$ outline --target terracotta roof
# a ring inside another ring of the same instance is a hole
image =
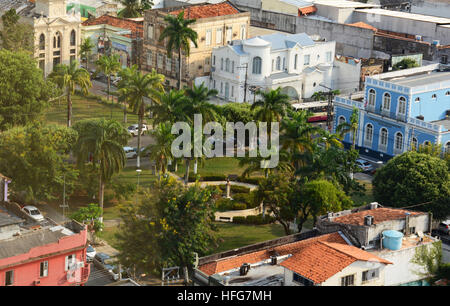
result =
[[[184,17],[191,19],[197,19],[215,17],[220,16],[231,15],[241,13],[237,9],[227,2],[221,2],[223,3],[211,4],[206,4],[200,5],[190,6],[186,8],[170,12],[169,14],[174,15],[178,15],[181,11],[185,11]]]
[[[304,15],[316,12],[317,10],[318,9],[314,6],[308,6],[310,7],[299,8],[299,12],[302,13],[299,15]]]
[[[422,212],[417,212],[399,209],[390,208],[384,207],[374,209],[366,210],[334,218],[333,222],[346,224],[359,225],[361,226],[364,225],[364,217],[369,215],[373,217],[373,224],[377,224],[385,221],[402,219],[405,218],[406,213],[409,213],[411,215],[416,215],[425,214]]]
[[[370,25],[363,22],[355,22],[357,23],[347,24],[348,25],[361,28],[370,29],[374,31],[375,32],[379,31],[378,30],[378,29]]]
[[[141,36],[143,35],[143,21],[136,21],[128,19],[125,19],[108,15],[103,15],[99,17],[94,19],[89,19],[83,22],[82,25],[83,26],[99,25],[104,24],[132,31],[132,35],[128,34],[122,35],[128,37],[134,36],[136,32]]]

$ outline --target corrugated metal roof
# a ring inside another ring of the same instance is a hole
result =
[[[297,43],[301,46],[311,46],[315,44],[313,40],[305,33],[291,34],[276,33],[268,35],[258,36],[262,39],[271,43],[271,49],[273,50],[291,48]]]
[[[305,1],[299,0],[279,0],[282,2],[293,5],[299,8],[311,6],[313,5],[312,2]]]

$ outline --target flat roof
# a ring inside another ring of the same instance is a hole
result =
[[[374,8],[370,9],[357,9],[356,12],[361,12],[365,13],[382,15],[392,17],[408,19],[420,21],[425,22],[429,22],[439,24],[450,24],[450,19],[448,18],[438,17],[427,15],[417,14],[398,11],[385,10],[383,9],[377,8]]]
[[[424,72],[413,75],[395,77],[391,78],[383,79],[384,80],[398,85],[410,87],[414,87],[437,83],[450,80],[450,72]]]
[[[338,0],[313,0],[314,5],[315,4],[324,5],[342,8],[365,8],[380,7],[379,5],[375,4],[358,2],[354,1]]]

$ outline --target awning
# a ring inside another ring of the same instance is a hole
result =
[[[317,8],[314,6],[308,6],[310,7],[299,8],[299,16],[305,15],[313,13],[317,11]]]

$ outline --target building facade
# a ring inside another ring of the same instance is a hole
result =
[[[387,160],[394,156],[412,149],[417,149],[419,145],[432,144],[442,144],[445,150],[450,151],[450,72],[439,72],[439,64],[381,74],[376,76],[366,77],[364,95],[362,100],[353,100],[342,97],[336,97],[334,101],[334,131],[339,123],[348,122],[354,108],[358,109],[359,119],[359,125],[356,136],[355,143],[360,152],[380,160]],[[353,143],[352,136],[348,133],[343,140],[346,145]]]
[[[202,80],[209,83],[209,88],[218,90],[218,96],[226,101],[239,102],[253,102],[256,98],[255,89],[263,90],[279,88],[293,100],[298,100],[311,97],[316,91],[327,91],[320,84],[329,87],[333,86],[332,76],[335,46],[335,42],[315,42],[307,35],[303,33],[297,34],[288,34],[276,33],[268,35],[258,36],[250,39],[234,41],[229,45],[213,49],[212,56],[212,66],[210,79]]]
[[[182,55],[182,85],[191,85],[196,77],[200,77],[209,75],[211,68],[211,52],[213,47],[226,45],[234,39],[248,38],[250,19],[250,14],[246,12],[242,12],[229,2],[225,2],[214,4],[209,4],[205,3],[196,5],[188,5],[181,7],[176,7],[161,9],[153,9],[145,12],[144,23],[143,54],[141,58],[142,70],[149,72],[154,69],[159,73],[165,75],[166,81],[166,86],[172,87],[176,87],[178,78],[179,64],[178,53],[175,49],[170,59],[166,47],[167,39],[159,43],[159,38],[166,25],[164,17],[169,14],[175,16],[184,10],[185,14],[185,18],[196,19],[196,22],[190,26],[198,34],[197,49],[192,43],[189,57]]]

